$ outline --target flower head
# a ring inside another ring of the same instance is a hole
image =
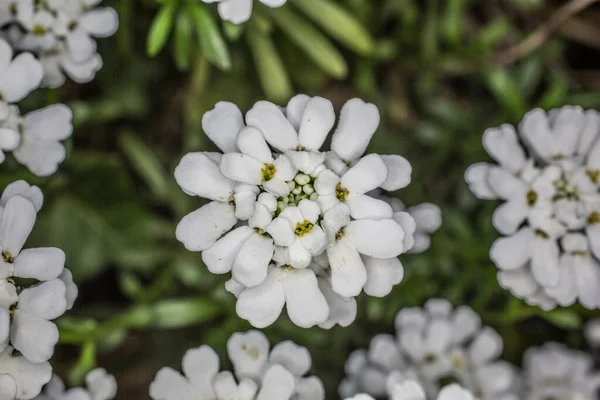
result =
[[[110,375],[102,368],[97,368],[88,373],[85,380],[87,384],[85,388],[80,387],[67,390],[63,381],[57,375],[53,375],[51,380],[44,388],[42,393],[34,399],[36,400],[68,400],[72,399],[89,400],[111,400],[116,396],[117,390],[117,383],[114,376]]]
[[[220,102],[203,117],[203,127],[207,135],[224,153],[197,152],[185,155],[175,170],[175,179],[186,193],[209,199],[210,203],[184,217],[177,227],[176,236],[190,251],[202,251],[203,260],[211,272],[219,274],[232,272],[232,279],[226,287],[238,297],[237,313],[256,327],[265,327],[276,321],[285,305],[292,322],[301,327],[321,326],[330,327],[336,323],[349,325],[356,314],[354,298],[364,290],[367,294],[380,297],[389,294],[393,286],[402,280],[404,269],[396,257],[414,245],[415,221],[407,212],[394,211],[389,203],[368,194],[377,189],[395,190],[406,186],[410,180],[411,165],[402,157],[364,153],[379,123],[377,107],[354,98],[343,106],[332,140],[331,151],[323,151],[322,147],[337,120],[331,102],[323,98],[300,95],[293,98],[284,110],[269,102],[259,101],[244,117],[239,109],[231,103]]]
[[[368,350],[359,350],[351,354],[346,364],[346,377],[340,386],[340,392],[343,398],[359,393],[366,393],[377,397],[391,394],[389,389],[415,379],[420,382],[428,398],[436,398],[443,387],[453,382],[458,383],[473,393],[479,399],[494,399],[504,396],[514,395],[516,378],[513,367],[498,359],[503,347],[502,339],[495,331],[488,327],[482,327],[480,318],[469,307],[463,306],[454,309],[448,301],[439,299],[430,299],[423,308],[407,308],[400,311],[396,318],[396,337],[382,334],[373,338]]]
[[[247,21],[251,17],[253,5],[253,0],[201,0],[206,3],[211,3],[218,2],[218,10],[219,14],[223,20],[236,24],[241,24]],[[258,0],[265,5],[274,8],[282,6],[288,1],[286,0]]]
[[[485,199],[500,199],[504,201],[494,212],[493,224],[503,236],[493,244],[490,255],[499,270],[498,279],[501,285],[530,304],[550,310],[558,305],[565,306],[578,302],[590,309],[600,307],[600,217],[600,143],[598,139],[600,132],[600,116],[594,111],[585,111],[578,107],[567,106],[547,113],[537,109],[527,114],[517,129],[509,125],[487,130],[483,136],[484,147],[498,164],[478,163],[469,167],[465,176],[470,188],[476,196]]]
[[[42,386],[49,382],[52,376],[52,368],[48,362],[34,363],[28,360],[11,346],[7,346],[0,354],[0,393],[3,399],[14,400],[29,400],[35,398],[42,391]],[[0,307],[0,314],[6,311]]]
[[[155,400],[192,400],[200,398],[206,400],[269,400],[273,399],[284,400],[323,400],[325,396],[323,385],[317,377],[305,377],[311,366],[311,358],[308,350],[289,341],[280,343],[271,349],[267,337],[259,331],[252,330],[244,333],[234,333],[227,342],[227,351],[233,367],[233,372],[220,371],[220,362],[215,350],[205,345],[187,351],[183,358],[182,365],[183,374],[169,368],[164,368],[159,371],[150,387],[150,396]]]

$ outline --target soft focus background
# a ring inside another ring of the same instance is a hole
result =
[[[402,306],[421,305],[429,297],[446,297],[456,304],[468,304],[501,333],[505,342],[504,358],[519,364],[523,349],[552,339],[583,348],[582,322],[600,314],[577,307],[545,313],[509,296],[496,282],[496,270],[487,253],[497,235],[490,222],[495,203],[475,200],[462,179],[467,165],[488,159],[480,143],[484,128],[517,121],[533,107],[551,108],[568,104],[600,109],[600,5],[594,0],[291,0],[279,10],[256,7],[253,19],[242,28],[221,23],[214,6],[194,0],[104,0],[119,11],[122,26],[114,37],[98,42],[105,66],[91,85],[68,84],[59,90],[38,90],[23,103],[26,110],[59,101],[73,107],[76,130],[68,145],[68,158],[52,178],[34,178],[12,159],[5,161],[0,178],[3,185],[20,177],[41,186],[47,199],[30,243],[64,248],[69,265],[81,289],[74,311],[60,321],[61,343],[54,360],[58,372],[75,384],[96,364],[116,374],[120,385],[118,399],[147,399],[148,386],[157,370],[166,364],[177,368],[185,349],[205,344],[215,347],[226,366],[225,343],[231,333],[251,328],[234,313],[235,298],[224,290],[225,276],[213,276],[202,264],[200,254],[187,252],[173,235],[179,218],[201,205],[199,199],[186,196],[174,182],[173,169],[185,152],[215,149],[201,131],[201,116],[219,100],[233,101],[246,111],[257,100],[267,98],[284,105],[292,94],[301,92],[330,98],[338,110],[347,99],[357,96],[378,104],[383,120],[369,150],[403,155],[413,164],[413,183],[396,195],[410,206],[427,200],[441,207],[445,224],[432,238],[432,249],[421,255],[402,255],[407,277],[386,299],[359,297],[359,316],[350,328],[301,330],[284,318],[265,331],[273,343],[289,339],[309,348],[313,358],[313,373],[324,379],[329,399],[336,399],[345,361],[352,349],[366,347],[373,334],[393,331],[393,317]]]

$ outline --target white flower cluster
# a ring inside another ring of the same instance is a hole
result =
[[[517,130],[509,125],[487,130],[483,136],[483,144],[486,150],[498,164],[480,163],[472,165],[466,172],[465,176],[470,188],[477,197],[484,199],[500,199],[506,202],[497,208],[493,216],[493,225],[504,237],[497,240],[491,248],[490,256],[499,269],[498,278],[500,285],[528,303],[549,310],[558,306],[569,306],[578,301],[584,306],[591,309],[600,308],[600,139],[600,115],[592,110],[585,111],[579,107],[567,106],[546,113],[539,109],[531,111],[524,117]]]
[[[522,398],[530,400],[557,399],[597,399],[600,388],[600,371],[593,371],[593,361],[590,355],[577,351],[571,350],[562,344],[554,343],[547,343],[540,347],[529,349],[525,354],[523,362],[523,391]]]
[[[12,151],[16,160],[25,166],[33,173],[39,176],[47,176],[56,172],[59,164],[65,159],[66,153],[64,146],[61,142],[71,136],[72,130],[72,114],[69,108],[61,104],[51,106],[21,116],[18,106],[11,104],[18,102],[39,86],[42,76],[42,65],[29,53],[23,53],[13,58],[13,51],[9,44],[0,39],[0,164],[5,160],[4,152]]]
[[[207,135],[224,153],[197,152],[185,155],[175,170],[175,178],[185,192],[211,200],[208,204],[184,217],[177,227],[176,236],[190,251],[202,251],[202,258],[210,271],[217,274],[232,273],[227,289],[238,297],[236,309],[238,315],[259,329],[268,326],[277,320],[284,306],[293,322],[300,327],[350,325],[356,316],[356,297],[363,291],[369,295],[384,297],[403,279],[403,266],[396,257],[412,248],[416,222],[408,213],[394,210],[388,203],[366,194],[378,188],[391,191],[407,186],[410,181],[411,167],[407,160],[397,155],[363,154],[379,124],[379,113],[376,107],[354,98],[343,106],[337,127],[331,138],[331,151],[320,150],[336,120],[332,103],[324,98],[300,95],[291,99],[285,110],[267,101],[257,102],[244,118],[238,107],[231,103],[221,102],[203,116],[203,128]]]
[[[102,368],[91,370],[86,377],[86,388],[79,387],[66,390],[64,382],[58,376],[54,375],[48,384],[44,388],[42,393],[33,400],[110,400],[115,398],[117,391],[117,383],[115,377],[109,374]]]
[[[49,87],[58,87],[64,84],[66,80],[65,74],[78,83],[90,82],[102,65],[102,59],[96,51],[97,45],[95,39],[107,37],[115,33],[118,27],[118,16],[114,9],[95,7],[103,0],[3,0],[0,4],[0,26],[5,27],[5,37],[16,50],[33,52],[39,59],[43,68],[43,85]]]
[[[247,21],[251,17],[253,6],[253,0],[201,0],[206,3],[211,3],[218,2],[218,11],[221,18],[226,21],[236,24],[241,24]],[[288,0],[258,0],[263,4],[269,7],[276,8],[284,5]]]
[[[368,350],[357,350],[350,355],[345,367],[347,376],[341,384],[339,389],[342,399],[362,392],[377,397],[386,396],[393,385],[409,380],[415,380],[421,383],[428,398],[435,399],[442,388],[451,383],[455,382],[466,388],[479,399],[516,399],[516,392],[517,375],[514,367],[498,359],[502,352],[503,344],[501,337],[490,327],[482,327],[480,318],[470,307],[462,306],[454,309],[448,301],[440,299],[430,299],[423,308],[405,308],[398,313],[396,319],[396,337],[384,334],[373,337]]]
[[[289,341],[282,342],[270,349],[269,341],[261,331],[252,330],[244,333],[235,333],[228,339],[227,352],[233,366],[233,373],[228,371],[220,371],[220,363],[218,355],[213,349],[206,345],[188,350],[183,358],[182,365],[183,375],[171,368],[164,368],[159,371],[150,387],[150,397],[155,400],[277,400],[324,400],[325,396],[323,384],[317,377],[303,377],[311,367],[311,358],[308,350]]]
[[[52,321],[71,308],[77,295],[77,290],[69,270],[64,268],[65,258],[64,252],[57,248],[42,248],[22,249],[34,225],[37,214],[43,203],[42,192],[35,186],[31,186],[24,181],[16,181],[6,187],[0,199],[0,315],[0,399],[30,399],[39,394],[42,386],[50,380],[52,371],[48,361],[52,355],[59,338],[58,329]]]
[[[411,380],[406,380],[401,383],[395,382],[389,385],[387,398],[390,400],[426,400],[426,396],[422,387],[417,381]],[[441,389],[436,399],[439,400],[474,400],[473,394],[457,384],[450,384]],[[360,394],[345,400],[375,400],[373,397],[367,394]]]

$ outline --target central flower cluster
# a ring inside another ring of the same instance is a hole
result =
[[[231,272],[232,276],[226,288],[238,297],[237,313],[261,329],[277,320],[285,304],[291,320],[301,327],[347,325],[353,321],[356,311],[355,297],[364,290],[369,295],[384,296],[402,279],[404,269],[396,257],[412,247],[416,221],[406,212],[395,210],[391,204],[373,195],[374,191],[394,191],[409,184],[411,169],[409,162],[397,155],[363,154],[380,122],[377,108],[358,99],[349,100],[343,107],[328,152],[320,149],[337,121],[332,104],[326,99],[301,95],[293,98],[284,110],[269,102],[260,101],[244,116],[234,104],[221,102],[203,117],[203,127],[208,136],[224,153],[197,152],[184,155],[175,172],[176,180],[186,193],[206,198],[212,201],[183,218],[177,229],[177,238],[191,251],[202,251],[203,260],[211,272],[219,274]]]

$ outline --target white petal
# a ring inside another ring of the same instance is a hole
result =
[[[404,276],[404,270],[402,264],[397,258],[381,259],[367,256],[363,256],[362,259],[367,271],[367,281],[364,287],[364,292],[370,296],[379,297],[384,297],[391,293],[393,286],[400,283]]]
[[[523,268],[522,269],[514,270],[500,271],[497,276],[500,286],[508,290],[516,296],[520,298],[524,298],[533,295],[539,288],[539,286],[529,271]]]
[[[221,0],[218,6],[219,14],[223,20],[230,22],[237,25],[246,22],[250,18],[252,11],[252,0]]]
[[[288,249],[289,251],[289,257],[290,265],[295,268],[307,268],[310,264],[312,260],[312,256],[310,251],[306,248],[301,240],[297,237],[296,239]]]
[[[198,400],[197,390],[201,390],[213,396],[214,396],[214,392],[211,393],[212,389],[212,382],[207,385],[208,386],[195,388],[189,381],[178,372],[170,368],[161,368],[150,385],[149,391],[150,397],[154,400]]]
[[[352,218],[357,219],[391,219],[393,215],[393,211],[391,206],[383,200],[376,199],[367,195],[359,195],[357,196],[351,196],[346,198],[345,202],[348,206],[350,210]]]
[[[469,340],[476,332],[478,332],[482,324],[481,319],[478,314],[474,312],[474,310],[467,306],[461,306],[456,308],[452,316],[453,334],[453,342],[458,343]]]
[[[240,183],[236,183],[234,187],[234,192],[235,214],[238,219],[243,220],[248,220],[253,214],[255,210],[255,204],[259,190],[257,186]]]
[[[231,271],[235,259],[239,252],[242,245],[255,231],[247,226],[242,226],[233,230],[220,239],[216,241],[214,245],[202,252],[202,259],[211,273],[218,274],[223,274]]]
[[[274,8],[279,7],[283,5],[288,1],[286,0],[258,0],[262,3],[270,7]]]
[[[523,141],[533,150],[535,154],[545,160],[550,160],[557,154],[557,150],[555,144],[550,128],[548,119],[544,111],[540,109],[535,109],[527,113],[519,125],[519,133]]]
[[[70,270],[65,267],[63,271],[59,278],[64,284],[66,288],[66,292],[67,310],[70,310],[73,306],[78,296],[78,289],[75,283],[74,284],[73,276]]]
[[[115,377],[112,375],[108,374],[106,370],[102,368],[97,368],[89,372],[86,378],[86,384],[92,400],[108,400],[115,398],[117,391],[117,383]]]
[[[214,396],[212,388],[212,382],[219,370],[220,366],[219,356],[213,349],[208,346],[204,345],[197,348],[188,350],[184,355],[182,361],[182,369],[183,371],[197,391],[197,395],[210,398],[211,394]]]
[[[352,243],[346,237],[342,237],[326,250],[331,270],[331,280],[333,291],[343,297],[354,297],[359,294],[367,281],[367,271],[358,252]]]
[[[388,169],[388,175],[386,180],[381,186],[381,188],[387,191],[394,191],[406,187],[410,183],[411,179],[412,167],[409,161],[398,155],[381,155],[382,158]]]
[[[54,280],[42,283],[42,284],[25,289],[20,293],[19,298],[18,310],[26,313],[32,316],[42,318],[48,320],[53,320],[65,313],[67,307],[66,294],[66,286],[59,278]]]
[[[536,236],[532,241],[531,269],[534,277],[542,286],[550,287],[554,287],[558,284],[560,276],[559,259],[559,247],[555,240],[543,238]]]
[[[465,179],[471,191],[478,198],[491,200],[499,198],[489,185],[488,180],[488,173],[492,165],[487,163],[477,163],[468,167],[465,173]]]
[[[233,262],[232,273],[232,277],[238,282],[247,287],[254,287],[261,284],[267,276],[268,266],[274,252],[273,239],[255,233],[248,238],[242,245],[238,254]]]
[[[269,356],[269,365],[278,364],[282,366],[292,373],[294,376],[299,377],[303,376],[308,373],[311,366],[311,357],[309,351],[304,347],[296,344],[289,340],[281,342],[274,346]]]
[[[457,384],[452,384],[443,388],[440,392],[438,396],[438,400],[473,400],[474,398],[472,394],[468,391]]]
[[[16,395],[18,399],[31,399],[35,397],[40,393],[42,386],[50,381],[52,374],[52,369],[48,362],[38,363],[34,364],[24,357],[14,354],[12,348],[8,347],[0,357],[0,362],[3,366],[3,370],[12,377],[16,384]],[[6,384],[8,380],[3,380],[2,383]]]
[[[520,144],[514,127],[506,124],[498,128],[490,128],[485,131],[483,137],[483,145],[487,152],[503,167],[514,173],[519,172],[523,167],[525,163],[525,154]]]
[[[287,118],[297,132],[300,128],[300,126],[306,106],[311,97],[304,94],[300,94],[291,98],[286,107],[286,114]]]
[[[294,149],[298,146],[298,136],[293,127],[278,107],[270,102],[260,101],[255,104],[253,108],[247,112],[246,117],[247,124],[258,128],[263,134],[269,144],[282,152]]]
[[[600,265],[590,257],[577,257],[576,262],[573,266],[573,271],[580,302],[585,306],[589,308],[596,308],[600,307]]]
[[[329,170],[324,170],[315,181],[315,189],[317,193],[321,196],[330,195],[335,195],[336,185],[340,183],[340,179],[334,172]]]
[[[3,352],[6,348],[8,344],[9,340],[10,328],[11,320],[9,310],[3,307],[0,307],[0,352]]]
[[[273,220],[271,224],[267,227],[266,232],[272,236],[273,240],[277,246],[289,246],[293,244],[296,239],[292,226],[286,218],[278,217]]]
[[[301,379],[297,382],[296,387],[295,395],[298,400],[325,400],[325,389],[320,379],[316,377],[312,376],[310,377]]]
[[[18,255],[29,235],[35,223],[36,217],[36,211],[33,203],[22,196],[14,196],[8,200],[4,209],[3,216],[0,225],[0,246],[3,253],[10,253],[14,256]]]
[[[360,195],[370,191],[380,186],[384,183],[388,174],[388,169],[381,156],[374,154],[369,154],[361,159],[341,177],[341,186],[349,191],[351,195]]]
[[[14,347],[23,354],[23,356],[32,362],[37,363],[45,362],[53,355],[54,347],[58,341],[59,337],[58,329],[54,323],[41,318],[35,317],[19,310],[17,310],[14,315],[12,322],[11,333],[11,342]]]
[[[508,170],[497,167],[491,167],[488,172],[488,181],[491,188],[500,198],[508,200],[514,199],[515,201],[520,200],[524,203],[526,202],[526,195],[528,188],[525,182],[521,179],[515,176]]]
[[[40,85],[43,74],[43,70],[41,64],[29,53],[23,53],[14,58],[8,69],[2,72],[0,79],[0,92],[4,101],[12,103],[21,101],[23,98]]]
[[[532,230],[528,228],[524,228],[513,235],[497,239],[492,245],[490,252],[490,257],[499,269],[506,270],[514,270],[523,267],[531,257],[532,251],[532,243],[534,234]]]
[[[434,204],[428,203],[424,203],[411,207],[407,210],[415,220],[418,231],[424,231],[430,233],[437,231],[440,227],[442,223],[442,217],[440,208]]]
[[[4,309],[9,309],[14,303],[18,302],[19,298],[15,285],[5,279],[0,279],[0,306],[6,308]]]
[[[0,206],[5,207],[7,203],[10,198],[16,195],[20,195],[31,201],[35,206],[36,211],[40,210],[43,204],[43,195],[39,187],[33,185],[29,185],[26,181],[22,180],[18,180],[13,182],[6,186],[0,198]]]
[[[358,159],[365,151],[380,122],[380,116],[377,107],[374,105],[355,98],[345,103],[341,110],[338,125],[332,137],[331,149],[342,159],[346,161],[352,161]]]
[[[205,153],[197,152],[199,153],[187,153],[181,160],[175,170],[175,179],[179,185],[186,193],[222,202],[228,202],[228,200],[233,194],[233,182],[221,174],[219,166],[212,161]]]
[[[89,34],[80,28],[76,28],[75,30],[68,33],[65,39],[68,51],[74,62],[81,63],[79,62],[84,62],[94,55],[97,49],[97,45],[94,39],[88,35]]]
[[[570,156],[574,154],[578,145],[581,132],[584,127],[585,119],[583,109],[578,106],[564,106],[554,112],[552,116],[552,132],[556,142],[557,148],[563,156]]]
[[[273,160],[272,154],[265,139],[260,131],[253,127],[246,127],[239,132],[237,138],[237,143],[238,147],[242,153],[251,156],[264,163],[271,163]]]
[[[12,151],[16,149],[19,145],[21,141],[21,138],[19,132],[11,128],[0,128],[0,149],[7,151]]]
[[[579,257],[571,254],[563,254],[560,259],[560,276],[558,285],[550,288],[544,288],[545,293],[552,298],[559,304],[565,307],[574,304],[577,298],[578,293],[575,281],[574,259]]]
[[[92,81],[95,77],[96,72],[102,68],[103,64],[102,57],[98,54],[94,54],[89,60],[81,62],[76,62],[71,58],[69,54],[65,54],[58,60],[53,62],[42,59],[45,71],[44,72],[44,85],[52,87],[59,87],[63,85],[66,79],[62,71],[63,70],[74,82],[82,84]],[[61,65],[57,65],[59,61]]]
[[[488,327],[484,327],[474,339],[468,350],[470,360],[477,365],[482,365],[490,362],[498,358],[501,354],[503,350],[503,341],[496,331]]]
[[[314,201],[305,199],[298,202],[298,207],[302,213],[305,219],[313,223],[317,223],[321,213],[321,209],[318,203]]]
[[[57,278],[63,271],[66,258],[65,254],[61,249],[55,248],[36,248],[23,250],[15,260],[14,266],[15,270],[14,275],[21,278],[34,278],[41,281],[48,281]]]
[[[25,115],[23,123],[23,128],[27,136],[32,136],[38,139],[61,141],[70,137],[73,129],[72,122],[72,113],[69,107],[63,104],[55,104],[32,112]]]
[[[238,151],[236,143],[236,138],[238,133],[244,126],[243,114],[235,104],[228,102],[218,102],[213,109],[205,113],[202,118],[202,128],[211,141],[216,144],[219,149],[225,153],[234,152]]]
[[[227,371],[223,371],[218,373],[213,382],[215,392],[218,399],[234,399],[238,398],[238,388],[237,383],[234,376],[231,372]]]
[[[185,216],[179,223],[176,230],[176,236],[179,241],[183,243],[186,248],[191,251],[202,251],[211,247],[222,235],[230,230],[237,222],[235,215],[234,207],[224,203],[214,201],[209,203],[197,210]]]
[[[25,137],[20,147],[13,152],[14,157],[22,164],[26,166],[34,174],[38,176],[50,176],[56,172],[60,163],[66,158],[66,150],[63,144],[59,142],[53,141],[31,139]]]
[[[292,269],[286,271],[286,274],[282,281],[287,307],[287,312],[292,322],[297,325],[303,328],[308,328],[322,323],[326,321],[329,313],[329,308],[324,296],[319,289],[317,280],[313,271],[309,269]]]
[[[309,251],[311,255],[315,256],[320,254],[324,251],[327,246],[328,242],[325,233],[321,227],[315,224],[310,232],[303,235],[300,239],[304,247]]]
[[[515,233],[517,230],[523,223],[529,212],[529,208],[525,202],[519,199],[510,200],[498,206],[494,212],[492,220],[493,224],[497,231],[503,235],[509,235]]]
[[[380,258],[389,258],[396,257],[404,251],[403,246],[404,232],[401,226],[391,219],[385,220],[363,220],[351,221],[344,230],[344,234],[355,246],[359,253],[370,256]]]
[[[256,287],[248,289],[242,292],[238,298],[236,306],[236,311],[238,316],[248,321],[255,327],[260,329],[268,326],[275,322],[279,316],[285,303],[285,296],[283,288],[280,282],[281,272],[280,268],[273,268],[263,283]]]
[[[272,365],[266,372],[262,382],[262,387],[255,400],[289,400],[294,392],[295,386],[295,378],[290,372],[280,365]]]
[[[234,368],[237,377],[241,379],[244,378],[259,379],[266,365],[269,354],[270,346],[268,339],[263,333],[257,330],[251,330],[244,333],[234,333],[227,342],[227,351]]]
[[[417,228],[416,222],[412,215],[406,212],[394,212],[393,217],[394,221],[399,224],[402,228],[405,234],[403,239],[403,243],[404,251],[412,250],[413,252],[417,252],[417,250],[422,250],[419,248],[415,248],[416,237],[423,235],[414,235]]]
[[[80,26],[88,33],[95,37],[102,38],[110,36],[114,34],[118,27],[118,15],[114,9],[106,7],[107,8],[95,8],[85,13],[80,17],[79,22]]]
[[[357,309],[357,304],[355,298],[345,298],[335,293],[331,287],[331,283],[324,278],[318,278],[319,288],[327,301],[329,309],[328,320],[318,326],[324,329],[329,329],[338,324],[343,327],[347,327],[356,319]]]
[[[220,170],[223,175],[231,180],[253,185],[260,185],[264,180],[262,170],[266,166],[262,162],[250,156],[239,153],[228,153],[223,155],[220,166]]]
[[[299,131],[299,144],[309,150],[319,150],[333,126],[335,122],[335,114],[332,103],[328,100],[320,97],[313,97],[306,105],[303,115],[301,125]]]

